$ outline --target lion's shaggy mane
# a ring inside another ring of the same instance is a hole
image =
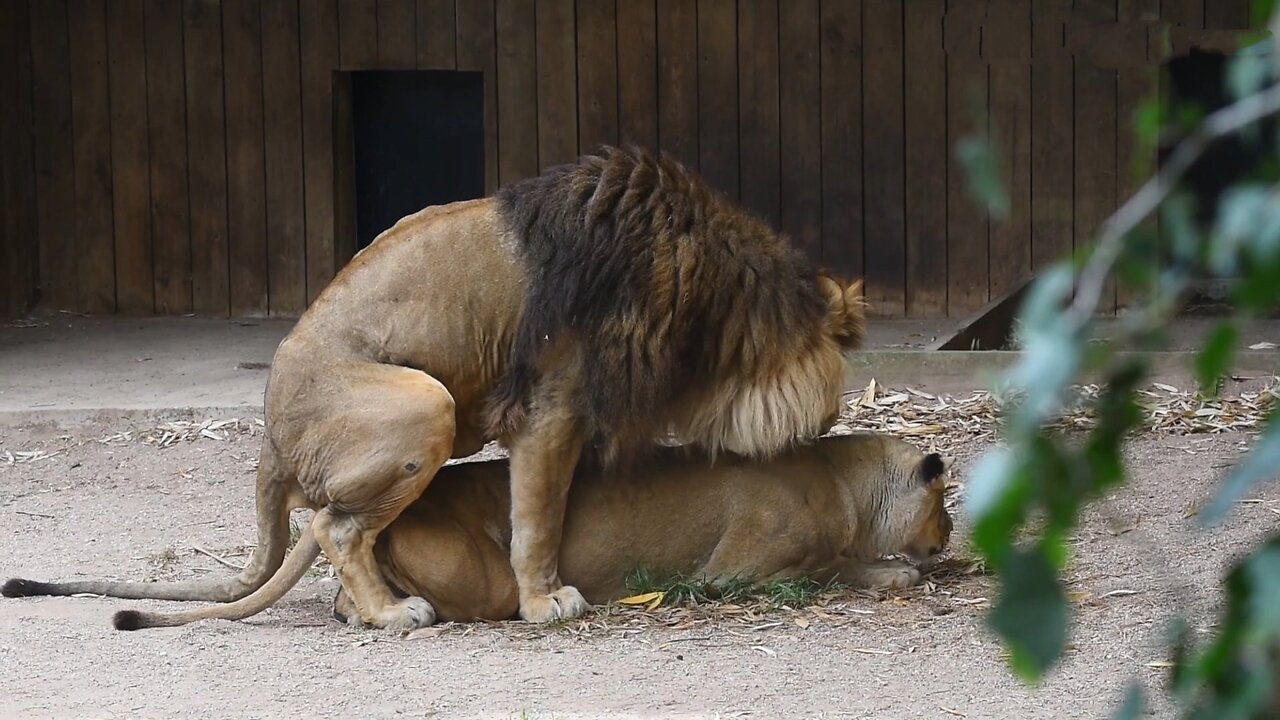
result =
[[[530,280],[508,367],[489,398],[488,421],[494,436],[507,436],[521,425],[548,352],[569,347],[580,353],[582,383],[573,401],[588,434],[616,451],[651,439],[672,421],[670,409],[687,390],[730,377],[758,377],[780,372],[789,359],[819,340],[827,306],[816,284],[817,272],[789,240],[715,191],[695,173],[666,156],[656,158],[641,150],[604,147],[600,152],[503,187],[496,195],[501,216],[517,237]]]

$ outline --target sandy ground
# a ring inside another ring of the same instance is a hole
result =
[[[108,625],[111,612],[134,602],[94,598],[0,599],[0,717],[373,717],[632,717],[1067,718],[1107,716],[1130,677],[1157,689],[1166,671],[1146,664],[1164,660],[1163,643],[1169,613],[1181,609],[1203,633],[1218,601],[1215,585],[1226,564],[1280,526],[1280,487],[1261,488],[1222,528],[1202,532],[1189,515],[1248,439],[1245,435],[1141,436],[1131,447],[1132,484],[1089,513],[1074,545],[1070,585],[1077,611],[1068,658],[1039,689],[1025,687],[1007,671],[1000,648],[984,627],[983,614],[995,592],[990,578],[972,574],[899,597],[839,596],[820,608],[780,609],[766,615],[671,611],[650,620],[632,612],[552,628],[518,624],[449,626],[437,636],[412,639],[342,627],[328,617],[336,582],[317,570],[271,611],[243,623],[208,621],[181,628],[120,634]],[[0,426],[0,575],[48,579],[91,577],[175,579],[231,572],[194,548],[242,562],[253,540],[252,471],[258,435],[179,441],[166,448],[114,436],[122,427]],[[956,453],[960,478],[981,448],[963,444]],[[961,517],[952,554],[967,555]],[[1158,703],[1151,716],[1169,716],[1169,707]],[[17,453],[40,450],[54,455],[41,459]]]

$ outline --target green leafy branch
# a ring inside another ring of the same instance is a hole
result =
[[[1005,390],[1018,399],[1008,409],[1001,445],[985,454],[973,471],[967,503],[974,525],[974,544],[1001,580],[1000,598],[990,614],[990,624],[1009,647],[1013,667],[1028,680],[1037,681],[1060,658],[1065,645],[1070,611],[1060,575],[1068,560],[1066,543],[1084,505],[1125,480],[1123,440],[1143,419],[1134,392],[1151,371],[1142,354],[1117,354],[1118,349],[1157,350],[1195,271],[1203,269],[1242,277],[1233,299],[1242,313],[1258,313],[1280,302],[1280,188],[1275,179],[1241,182],[1223,194],[1212,230],[1204,233],[1193,219],[1193,202],[1178,183],[1214,143],[1230,135],[1257,142],[1257,122],[1280,112],[1280,52],[1273,52],[1272,64],[1253,54],[1234,59],[1227,79],[1239,99],[1204,118],[1178,145],[1160,169],[1105,223],[1078,268],[1067,261],[1048,268],[1034,284],[1019,314],[1024,354],[1005,380]],[[1280,653],[1280,539],[1274,539],[1243,560],[1226,583],[1230,601],[1219,633],[1207,648],[1196,651],[1184,641],[1176,647],[1175,691],[1190,717],[1261,717],[1266,703],[1277,703],[1277,663]],[[1212,504],[1200,515],[1205,522],[1218,521],[1247,488],[1280,464],[1280,423],[1271,423],[1247,458],[1231,472]],[[1127,272],[1148,278],[1149,301],[1125,319],[1119,332],[1102,343],[1095,335],[1095,318],[1110,277]],[[1081,437],[1057,437],[1048,428],[1062,408],[1072,385],[1091,372],[1103,377],[1103,389],[1093,401],[1097,424]],[[1204,390],[1211,392],[1230,365],[1239,334],[1230,320],[1215,328],[1197,358],[1195,370]],[[993,159],[971,140],[956,150],[973,175],[972,186],[994,212],[1003,207]],[[1148,254],[1149,233],[1144,226],[1158,212],[1169,244],[1168,260]],[[1134,689],[1121,712],[1139,712],[1143,699]],[[1280,38],[1280,18],[1267,3],[1273,38]],[[1153,134],[1159,123],[1144,123]]]

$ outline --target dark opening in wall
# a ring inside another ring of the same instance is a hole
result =
[[[1181,183],[1196,197],[1196,218],[1202,229],[1213,222],[1222,193],[1228,187],[1241,181],[1276,179],[1276,139],[1274,118],[1257,123],[1250,137],[1228,137],[1214,143],[1186,173]],[[1206,51],[1193,48],[1189,53],[1169,60],[1166,64],[1166,121],[1159,151],[1162,164],[1177,144],[1200,118],[1233,103],[1227,77],[1230,62],[1228,56],[1216,51]]]
[[[354,175],[356,250],[366,247],[375,237],[403,217],[429,206],[484,196],[483,75],[479,72],[428,71],[362,71],[351,73],[351,134],[354,152]]]

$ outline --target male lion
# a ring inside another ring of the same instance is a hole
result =
[[[431,624],[436,611],[421,597],[396,598],[373,558],[375,537],[426,489],[445,460],[473,455],[491,438],[511,451],[511,566],[519,589],[520,616],[533,622],[580,616],[588,606],[578,591],[559,580],[557,555],[569,482],[583,448],[594,447],[607,462],[653,445],[670,432],[691,445],[764,459],[829,427],[840,405],[844,353],[859,347],[865,333],[859,282],[847,287],[812,270],[787,240],[710,189],[697,176],[669,159],[609,148],[503,188],[495,197],[428,208],[399,221],[351,260],[307,310],[276,351],[265,393],[265,432],[257,478],[258,542],[252,560],[234,579],[169,584],[116,584],[106,592],[121,597],[232,601],[254,592],[281,566],[289,538],[287,516],[292,507],[318,510],[309,530],[332,562],[364,623],[401,630]]]
[[[604,603],[624,595],[628,575],[638,567],[680,573],[717,582],[733,578],[757,583],[800,577],[898,589],[918,582],[918,570],[904,561],[878,559],[885,554],[902,553],[924,562],[945,549],[953,525],[944,504],[944,461],[889,435],[861,433],[820,439],[816,443],[779,454],[765,464],[726,454],[709,463],[707,457],[671,448],[628,472],[580,466],[570,490],[560,553],[560,572],[593,603]],[[381,533],[374,550],[383,576],[399,589],[428,600],[441,620],[508,619],[518,612],[518,587],[507,558],[511,538],[509,468],[506,460],[457,464],[442,468],[426,491]],[[116,626],[131,628],[171,626],[208,618],[240,620],[270,607],[296,583],[319,554],[320,547],[309,535],[292,550],[278,573],[259,590],[237,602],[169,613],[121,611]],[[359,623],[360,616],[346,592],[339,590],[334,613],[341,619]],[[59,585],[29,583],[26,594],[58,594]]]

